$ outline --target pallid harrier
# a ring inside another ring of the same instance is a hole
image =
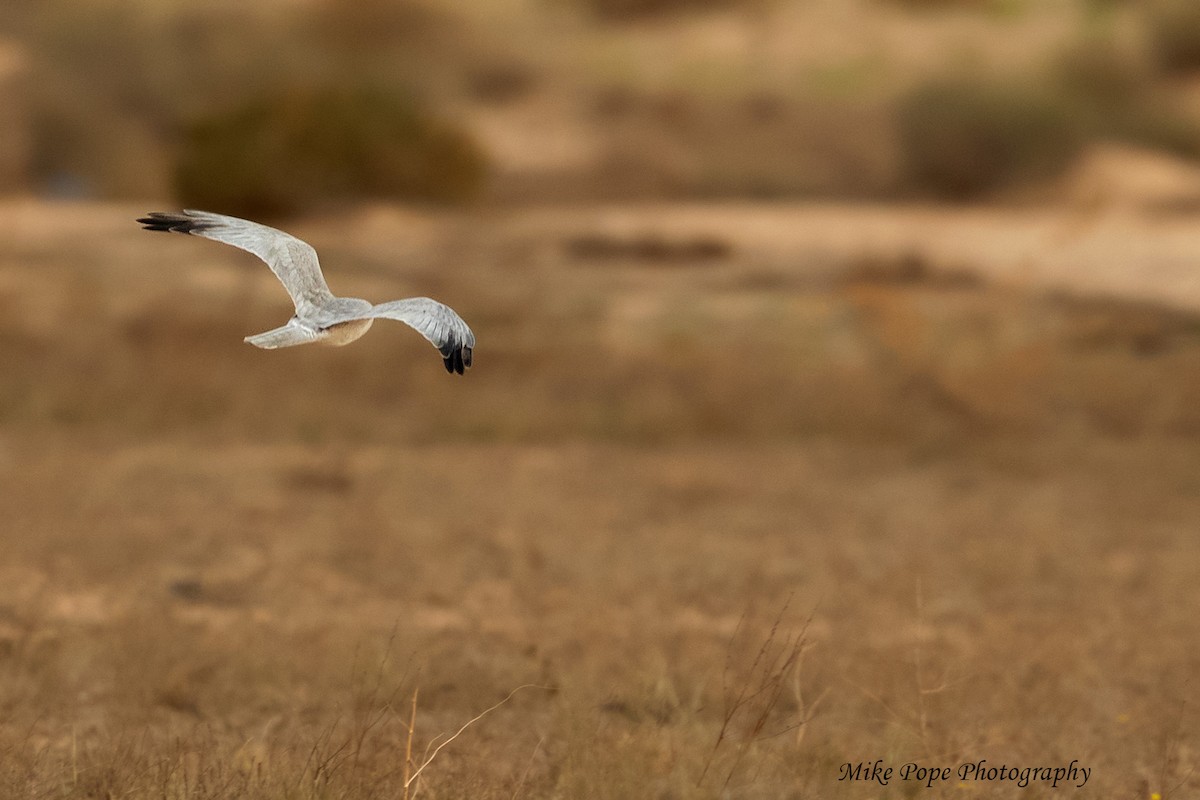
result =
[[[259,348],[272,349],[317,342],[338,346],[345,345],[362,336],[377,317],[398,320],[417,330],[439,350],[448,372],[462,374],[471,364],[475,337],[465,321],[449,307],[426,297],[401,299],[375,305],[360,298],[337,297],[331,293],[322,274],[315,249],[299,239],[270,227],[238,218],[201,211],[187,210],[178,213],[155,212],[137,220],[148,230],[192,234],[230,245],[253,254],[265,262],[283,285],[295,305],[295,313],[286,325],[244,339]]]

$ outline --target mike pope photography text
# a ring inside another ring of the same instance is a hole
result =
[[[932,766],[909,761],[895,768],[880,759],[873,761],[843,763],[839,768],[838,781],[851,781],[872,782],[885,786],[895,779],[902,781],[920,783],[929,788],[953,780],[963,783],[977,782],[1012,782],[1023,789],[1037,782],[1047,784],[1052,788],[1057,788],[1061,785],[1083,789],[1090,777],[1091,767],[1080,766],[1074,758],[1069,764],[1054,766],[1011,766],[1006,764],[990,765],[986,759],[961,763],[956,766]]]

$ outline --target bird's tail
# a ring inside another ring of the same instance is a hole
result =
[[[246,342],[263,349],[275,349],[305,344],[315,340],[316,336],[312,331],[290,322],[288,324],[269,331],[244,338]]]

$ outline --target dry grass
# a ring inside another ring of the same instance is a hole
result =
[[[448,379],[428,346],[406,331],[382,328],[347,350],[253,351],[237,337],[276,324],[286,302],[268,275],[232,250],[138,232],[133,209],[21,206],[0,255],[0,356],[6,366],[0,399],[0,795],[40,798],[398,798],[422,753],[439,753],[421,774],[417,797],[866,797],[870,790],[837,782],[840,764],[863,759],[1087,764],[1096,797],[1194,793],[1196,627],[1198,334],[1190,316],[1139,304],[1058,299],[999,289],[907,260],[876,261],[820,281],[792,266],[772,272],[734,246],[714,261],[647,260],[640,249],[602,260],[577,260],[564,237],[514,220],[415,216],[379,210],[298,228],[319,246],[335,289],[383,298],[412,287],[454,302],[479,331],[478,364],[463,380]],[[1021,790],[980,783],[971,795],[1009,798]],[[908,797],[902,784],[871,796]],[[76,239],[53,223],[69,216]]]

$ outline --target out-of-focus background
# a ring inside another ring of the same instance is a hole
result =
[[[913,797],[915,785],[838,782],[844,762],[1089,767],[1092,796],[1163,799],[1195,794],[1200,536],[1200,5],[1183,0],[221,0],[6,0],[0,9],[0,795],[38,798],[697,797]],[[183,206],[247,216],[281,225],[317,246],[334,292],[376,299],[427,294],[453,305],[477,331],[476,366],[463,378],[447,376],[429,345],[403,326],[382,323],[348,349],[254,350],[239,339],[280,325],[292,309],[270,273],[250,256],[210,242],[140,232],[135,216]],[[953,778],[929,796],[1012,797],[1042,790]]]

